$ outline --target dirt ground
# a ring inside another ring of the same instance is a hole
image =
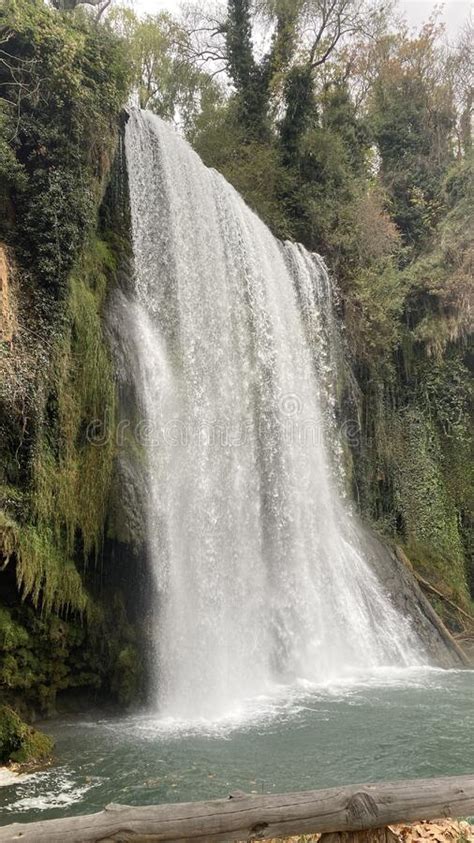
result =
[[[436,821],[411,824],[399,824],[388,827],[388,833],[385,839],[395,843],[445,843],[474,843],[474,826],[465,821],[442,819]],[[323,835],[307,835],[298,837],[282,838],[266,841],[266,843],[317,843]],[[363,843],[362,835],[347,835],[340,836],[341,843],[358,840]],[[366,840],[376,840],[376,835],[370,833]]]

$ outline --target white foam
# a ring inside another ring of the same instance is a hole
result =
[[[0,767],[0,787],[11,786],[27,780],[31,777],[32,774],[19,772],[7,767]]]
[[[357,671],[330,682],[314,683],[303,678],[288,686],[275,684],[267,693],[241,701],[218,718],[208,719],[201,717],[194,718],[164,717],[154,711],[148,711],[123,719],[102,721],[98,724],[88,723],[92,729],[96,725],[114,732],[127,732],[139,740],[152,741],[158,738],[178,739],[194,735],[220,738],[227,737],[235,732],[278,723],[290,722],[313,703],[317,704],[359,700],[361,704],[370,705],[371,698],[364,692],[387,689],[428,689],[445,688],[448,677],[467,671],[447,670],[427,666],[403,668],[390,667],[374,669],[369,672]]]
[[[16,780],[14,783],[19,785],[17,791],[17,798],[5,807],[6,811],[16,813],[50,810],[56,808],[66,808],[83,800],[86,793],[100,784],[101,780],[97,777],[86,782],[78,783],[74,780],[72,773],[62,767],[29,775],[20,781]]]

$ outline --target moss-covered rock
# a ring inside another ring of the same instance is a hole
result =
[[[120,704],[125,706],[129,706],[137,699],[143,676],[143,668],[140,656],[136,648],[131,643],[121,650],[116,661],[116,666],[112,682],[112,687]]]
[[[111,701],[128,706],[139,699],[143,691],[143,663],[139,654],[139,634],[135,625],[131,624],[121,595],[117,592],[108,594],[108,601],[101,604],[96,601],[90,604],[87,618],[83,620],[73,614],[68,617],[61,617],[51,612],[41,614],[28,602],[11,606],[0,606],[0,701],[9,705],[27,719],[35,715],[48,716],[55,714],[61,707],[62,698],[66,696],[71,704],[71,698],[86,693],[98,702]]]
[[[97,200],[80,253],[76,253],[72,269],[62,280],[62,300],[54,305],[46,293],[40,293],[34,273],[22,271],[20,255],[12,267],[19,314],[18,336],[0,348],[0,587],[0,700],[27,718],[55,714],[64,696],[70,706],[85,693],[97,701],[113,701],[129,706],[143,690],[143,665],[139,656],[140,590],[131,587],[142,571],[138,532],[124,526],[135,521],[120,510],[124,536],[110,538],[111,486],[118,486],[115,427],[117,386],[104,317],[107,296],[121,280],[123,257],[129,250],[129,227],[126,185],[119,147],[105,195],[103,161],[99,181],[89,183]],[[96,150],[100,156],[114,141],[109,134]]]
[[[13,709],[3,705],[0,709],[0,763],[14,762],[20,764],[31,764],[45,762],[50,758],[54,747],[54,741],[48,736],[25,723]]]
[[[46,3],[31,0],[7,1],[0,14],[9,32],[10,65],[5,65],[5,119],[0,122],[0,177],[0,201],[9,213],[0,214],[4,281],[8,270],[9,333],[0,337],[0,695],[0,700],[26,718],[55,713],[61,695],[86,694],[130,704],[143,686],[138,646],[140,618],[144,615],[135,582],[142,573],[139,529],[120,511],[123,534],[112,536],[110,494],[117,473],[115,422],[118,391],[105,322],[105,304],[113,288],[129,274],[123,257],[129,253],[129,209],[120,138],[124,118],[121,108],[127,97],[128,73],[122,41],[107,24],[98,26],[87,14],[60,14]],[[21,102],[8,94],[10,72],[22,89]]]

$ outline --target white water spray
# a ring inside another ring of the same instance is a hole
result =
[[[332,413],[338,330],[332,313],[330,283],[323,263],[298,245],[279,243],[223,177],[208,168],[174,130],[152,114],[133,110],[127,125],[126,138],[135,269],[135,294],[122,311],[135,345],[136,383],[147,431],[145,445],[149,486],[148,517],[149,548],[157,587],[155,635],[156,705],[163,716],[217,719],[243,700],[296,681],[328,682],[359,670],[414,665],[421,659],[407,620],[395,610],[366,560],[357,527],[343,503],[336,478],[338,453]]]

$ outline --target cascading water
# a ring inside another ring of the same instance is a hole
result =
[[[421,652],[408,623],[392,605],[366,559],[357,526],[343,502],[337,478],[338,453],[332,413],[338,332],[332,315],[330,283],[322,261],[295,244],[279,242],[220,174],[206,168],[185,141],[155,115],[133,109],[125,133],[131,205],[136,289],[122,307],[123,328],[133,340],[136,385],[146,426],[145,446],[148,475],[148,542],[157,588],[155,629],[156,701],[160,714],[186,718],[219,718],[241,701],[301,679],[324,683],[361,669],[418,664]]]

